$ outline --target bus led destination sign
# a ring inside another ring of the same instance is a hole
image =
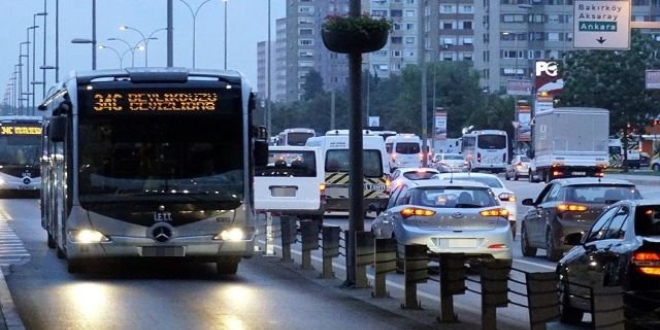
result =
[[[192,112],[201,111],[215,111],[219,97],[218,93],[206,92],[178,93],[174,92],[119,92],[96,92],[94,95],[93,108],[95,112],[159,112],[163,111],[180,112],[188,111]]]
[[[0,126],[0,135],[6,136],[7,135],[41,135],[42,131],[42,127],[38,126]]]

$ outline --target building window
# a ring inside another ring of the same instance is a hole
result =
[[[414,37],[409,36],[405,38],[405,40],[406,44],[414,44],[415,42],[415,37]]]
[[[311,17],[299,17],[298,19],[298,23],[301,25],[308,24],[313,24],[313,18]]]
[[[528,19],[530,23],[544,23],[546,20],[546,16],[542,14],[534,14],[528,16]]]
[[[402,44],[402,37],[391,37],[391,43],[394,44]]]
[[[372,10],[371,12],[371,16],[374,17],[387,17],[387,10]]]
[[[453,29],[453,23],[451,22],[443,22],[441,23],[442,27],[441,29],[445,30],[449,30]]]
[[[473,14],[474,12],[474,7],[471,5],[463,5],[460,10],[460,13],[467,14]]]
[[[406,26],[406,30],[414,30],[415,28],[415,24],[411,23],[407,23]]]
[[[516,22],[520,23],[525,22],[525,18],[524,15],[520,14],[505,14],[503,15],[502,16],[502,22],[507,23],[516,23]]]
[[[394,23],[393,26],[393,30],[397,31],[400,30],[401,30],[401,24],[397,23]]]
[[[391,10],[390,12],[390,16],[393,18],[400,18],[404,15],[403,14],[402,10]]]
[[[454,7],[451,5],[442,5],[440,8],[440,13],[448,14],[455,13]]]
[[[401,57],[401,51],[397,50],[393,50],[395,51],[392,51],[392,57],[399,58],[397,57]]]
[[[415,17],[415,10],[406,10],[405,12],[405,16],[409,18]]]
[[[548,17],[548,23],[554,23],[556,24],[561,23],[560,16],[561,15],[555,14],[549,14]]]
[[[467,30],[471,30],[473,28],[472,25],[472,21],[463,21],[463,29]]]
[[[468,61],[472,61],[473,59],[473,54],[471,53],[463,53],[463,60]]]
[[[299,46],[313,46],[314,44],[314,39],[299,39]]]
[[[299,6],[298,8],[298,12],[302,14],[313,14],[314,12],[314,6]]]
[[[487,79],[489,79],[490,78],[489,69],[483,69],[482,72],[482,78]]]
[[[549,32],[548,35],[548,41],[559,41],[559,33],[553,32]]]
[[[463,44],[466,45],[472,45],[473,43],[473,38],[471,37],[463,37]]]
[[[312,36],[313,34],[313,29],[309,28],[302,28],[300,29],[299,30],[299,36]]]

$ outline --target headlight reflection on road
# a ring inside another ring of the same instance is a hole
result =
[[[68,299],[73,305],[71,309],[80,313],[80,317],[91,321],[96,320],[100,322],[106,319],[106,315],[105,314],[109,312],[108,299],[108,288],[105,284],[91,283],[75,283],[64,287],[64,292],[70,298]]]
[[[212,294],[214,300],[231,303],[222,307],[222,313],[216,315],[214,322],[214,326],[221,324],[223,329],[232,330],[242,330],[249,329],[253,320],[243,320],[239,315],[246,315],[246,311],[251,311],[260,303],[258,289],[247,285],[235,284],[219,286]]]

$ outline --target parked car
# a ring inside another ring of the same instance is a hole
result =
[[[418,244],[427,245],[430,253],[451,253],[456,252],[465,253],[469,260],[492,259],[512,260],[512,238],[508,221],[508,211],[497,202],[495,195],[489,187],[481,183],[468,181],[420,180],[398,186],[392,193],[386,209],[378,215],[371,225],[371,230],[376,238],[393,238],[400,244]],[[401,259],[397,258],[397,268],[401,269]]]
[[[571,233],[564,238],[564,242],[574,247],[558,262],[557,270],[560,280],[561,321],[567,323],[577,323],[581,321],[584,313],[591,313],[591,288],[597,289],[608,286],[621,286],[624,292],[625,318],[632,325],[649,317],[658,322],[657,311],[660,307],[660,200],[625,200],[609,206],[604,210],[586,233],[579,232]],[[657,329],[658,323],[654,323],[655,327],[647,327]]]
[[[434,175],[439,173],[436,169],[432,168],[417,168],[414,167],[410,168],[398,168],[392,173],[390,177],[391,185],[391,190],[393,190],[398,186],[407,182],[412,181],[421,180],[425,180],[429,179]]]
[[[508,219],[509,220],[513,238],[515,239],[517,227],[516,228],[517,206],[515,193],[507,188],[502,180],[496,174],[480,173],[469,173],[442,173],[434,176],[432,179],[454,180],[466,180],[480,182],[490,187],[495,194],[500,204],[508,210]]]
[[[596,218],[606,206],[624,199],[642,199],[641,195],[632,182],[626,180],[588,177],[586,178],[570,178],[556,179],[547,184],[535,199],[528,198],[523,200],[521,204],[533,207],[524,215],[521,225],[521,248],[523,256],[535,256],[538,248],[545,249],[548,260],[553,261],[559,261],[564,253],[572,247],[563,243],[564,237],[572,233],[586,231],[590,228]]]
[[[517,180],[521,177],[529,177],[529,166],[530,160],[527,156],[521,155],[516,155],[507,166],[505,170],[505,180],[511,180],[509,179]]]
[[[466,162],[461,154],[453,153],[439,153],[435,154],[432,162],[432,166],[436,168],[439,172],[443,173],[456,172],[464,172],[468,170],[468,162]]]

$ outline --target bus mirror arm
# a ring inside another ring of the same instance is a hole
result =
[[[53,117],[48,125],[48,134],[52,142],[63,142],[65,138],[66,134],[67,126],[67,116],[56,116],[58,117]]]

